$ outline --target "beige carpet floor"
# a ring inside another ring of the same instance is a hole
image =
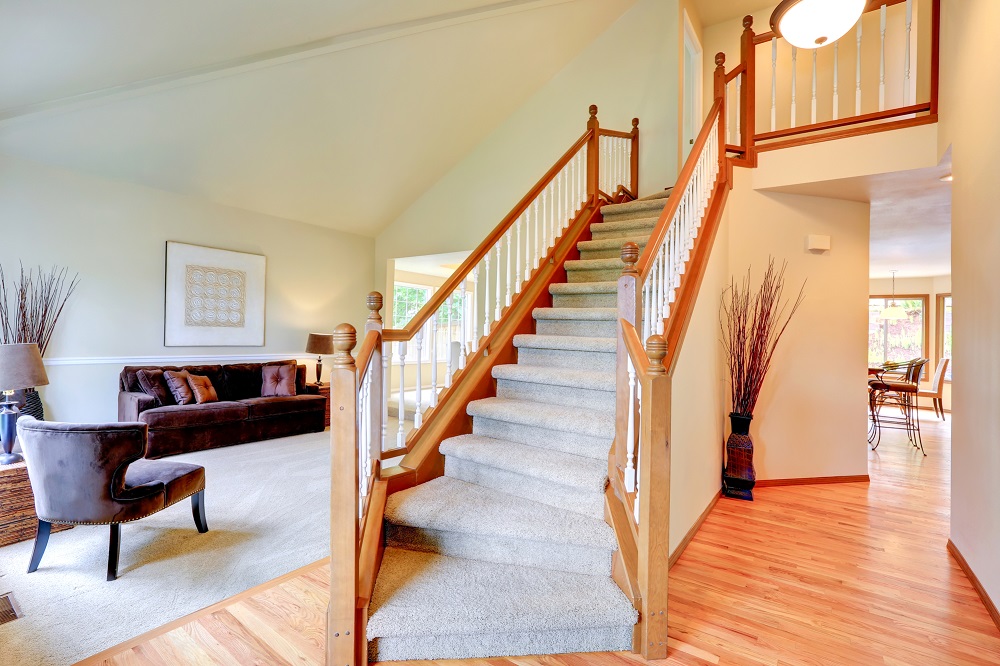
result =
[[[52,535],[38,572],[25,574],[33,542],[29,541],[0,548],[0,593],[13,592],[24,616],[0,627],[0,666],[65,666],[329,555],[329,433],[317,433],[184,455],[172,459],[204,465],[207,477],[206,502],[209,533],[197,534],[188,500],[146,519],[123,525],[119,580],[105,581],[109,528],[82,526]]]

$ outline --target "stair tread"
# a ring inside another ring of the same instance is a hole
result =
[[[378,637],[496,633],[504,634],[633,625],[638,620],[635,609],[610,577],[560,572],[521,566],[491,563],[387,547],[370,607],[367,637],[372,640]]]
[[[585,409],[506,398],[486,398],[470,402],[467,408],[468,415],[545,429],[577,433],[593,437],[608,437],[609,444],[615,433],[615,419],[613,413],[604,414],[591,409]]]
[[[649,235],[644,235],[640,238],[632,239],[622,239],[618,238],[581,241],[576,245],[581,252],[615,249],[620,250],[623,244],[630,241],[635,243],[641,248],[648,244]]]
[[[607,460],[600,460],[562,452],[551,449],[471,434],[446,439],[440,446],[441,453],[474,463],[543,480],[550,483],[599,494],[603,493],[607,480]]]
[[[604,281],[602,282],[558,283],[551,284],[549,288],[550,294],[557,295],[600,294],[617,293],[618,286],[616,281]]]
[[[541,307],[533,310],[532,315],[535,320],[568,320],[591,321],[613,321],[618,317],[616,308],[604,308],[598,307],[590,308],[568,307],[555,308]]]
[[[604,217],[612,216],[639,211],[658,211],[663,209],[666,202],[666,198],[657,198],[653,199],[641,199],[634,201],[617,204],[613,204],[602,206],[601,212]]]
[[[444,476],[390,495],[386,503],[385,520],[394,525],[468,534],[482,537],[495,536],[558,544],[568,544],[614,551],[618,547],[613,531],[604,521],[449,477]]]
[[[660,216],[656,216],[615,221],[608,221],[592,224],[591,229],[592,233],[596,233],[637,229],[654,228]]]
[[[619,256],[609,258],[569,260],[564,263],[566,271],[583,270],[592,270],[621,269],[623,264]]]
[[[547,349],[570,351],[587,351],[605,353],[616,353],[616,339],[614,338],[528,334],[519,334],[514,336],[513,342],[515,347],[520,348]]]
[[[615,372],[539,366],[530,366],[514,364],[495,365],[491,373],[495,379],[541,384],[551,386],[560,386],[614,392],[616,387]]]

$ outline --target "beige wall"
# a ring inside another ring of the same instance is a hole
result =
[[[759,192],[752,188],[752,173],[738,168],[728,208],[730,219],[729,272],[738,276],[752,266],[756,285],[770,255],[779,263],[787,260],[786,289],[792,299],[806,279],[806,299],[779,344],[757,405],[752,431],[758,480],[862,475],[867,473],[866,417],[866,362],[869,231],[869,204],[797,195]],[[814,255],[805,249],[808,234],[829,235],[833,241],[831,251]],[[762,155],[759,170],[767,170],[769,154]]]
[[[307,333],[328,331],[344,320],[361,329],[366,315],[364,297],[373,282],[373,240],[146,188],[47,167],[12,158],[0,157],[0,210],[8,224],[18,227],[0,247],[0,262],[10,275],[22,261],[26,266],[58,264],[80,274],[81,284],[67,307],[48,352],[50,386],[41,389],[51,419],[89,422],[114,421],[117,417],[117,378],[123,364],[201,357],[228,359],[296,355],[307,358],[303,352]],[[265,347],[169,348],[163,346],[164,258],[167,239],[267,255],[266,340]]]
[[[1000,163],[997,159],[1000,129],[992,111],[1000,106],[1000,45],[995,38],[996,25],[1000,25],[1000,4],[994,0],[943,0],[940,152],[953,147],[952,277],[955,306],[954,328],[956,375],[952,388],[956,407],[952,427],[951,538],[996,604],[1000,604],[1000,495],[995,488],[1000,467],[1000,424],[996,417],[1000,394],[1000,290],[997,286],[997,267],[1000,263],[1000,228],[997,211],[997,184],[1000,180]]]
[[[640,0],[491,134],[382,232],[376,242],[376,269],[380,290],[385,287],[385,263],[396,257],[474,249],[585,129],[589,104],[598,104],[601,126],[627,131],[633,117],[640,117],[640,190],[645,194],[671,185],[677,170],[677,104],[680,13],[677,0]]]
[[[938,319],[937,296],[943,294],[951,294],[951,276],[935,276],[916,278],[897,278],[895,282],[895,290],[897,294],[916,295],[928,295],[928,323],[927,357],[930,361],[927,366],[927,379],[921,383],[921,389],[930,390],[935,369],[940,361],[937,350],[938,332]],[[870,279],[869,284],[869,295],[891,295],[893,287],[891,279]],[[943,402],[946,410],[951,410],[951,382],[945,382],[943,390]],[[921,406],[931,408],[930,400],[922,399]]]

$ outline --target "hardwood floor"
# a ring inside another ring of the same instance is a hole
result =
[[[887,665],[1000,664],[1000,634],[967,578],[947,552],[949,504],[950,440],[948,425],[925,418],[926,459],[910,447],[902,433],[890,431],[870,458],[871,483],[759,488],[754,504],[721,499],[670,574],[670,657],[661,664],[677,665],[732,664],[747,665],[882,664]],[[326,564],[318,564],[91,658],[82,663],[133,666],[177,664],[321,664],[327,573]],[[640,665],[644,660],[629,654],[587,654],[437,663],[500,666],[586,666],[592,664]]]

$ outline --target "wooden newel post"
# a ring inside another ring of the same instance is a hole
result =
[[[369,396],[370,404],[370,422],[373,435],[371,443],[371,456],[375,464],[374,474],[380,479],[381,467],[380,459],[382,444],[383,420],[387,412],[383,405],[386,394],[383,382],[386,374],[383,359],[384,344],[381,335],[373,352],[373,356],[369,370],[371,381]],[[383,327],[383,321],[380,312],[383,306],[383,297],[381,293],[374,291],[367,294],[366,303],[369,313],[365,328],[366,334],[376,330],[381,334]]]
[[[638,199],[639,193],[639,131],[638,127],[639,123],[639,118],[633,118],[632,123],[632,141],[631,164],[631,193],[634,198]]]
[[[383,297],[381,293],[374,291],[368,294],[366,298],[366,305],[369,311],[369,314],[367,319],[365,328],[366,332],[372,330],[382,330],[383,326],[383,320],[380,311],[383,306]]]
[[[333,334],[335,352],[333,356],[330,384],[331,431],[330,546],[331,555],[330,604],[328,608],[326,666],[355,666],[356,601],[358,596],[359,492],[357,413],[357,371],[352,352],[358,342],[355,327],[345,323],[336,327]]]
[[[626,448],[628,421],[628,409],[634,409],[629,400],[628,354],[621,328],[620,322],[616,328],[616,427],[615,442],[609,457],[609,475],[625,469],[627,453]],[[641,303],[637,296],[639,275],[637,265],[640,256],[639,247],[635,242],[629,241],[622,245],[620,257],[623,264],[622,273],[618,281],[618,319],[623,320],[634,326],[641,326]]]
[[[670,405],[670,381],[663,363],[667,350],[666,340],[661,335],[652,335],[646,342],[648,365],[643,382],[639,466],[639,534],[638,545],[639,563],[638,570],[639,586],[642,597],[642,654],[647,659],[664,659],[667,655],[668,619],[667,615],[669,543],[670,479],[668,441],[670,408],[664,410],[663,405]]]
[[[597,117],[598,109],[597,105],[590,105],[589,110],[590,116],[587,125],[590,135],[587,151],[587,189],[591,202],[596,205],[599,194],[599,159],[600,155],[599,124]]]
[[[721,100],[721,107],[718,132],[720,174],[720,180],[725,181],[727,176],[726,163],[726,121],[728,110],[725,103],[726,99],[726,79],[725,64],[726,58],[725,53],[720,52],[715,55],[716,68],[714,74],[714,97],[717,101]]]
[[[756,166],[755,134],[756,130],[755,62],[756,46],[754,42],[753,19],[752,15],[746,15],[743,20],[744,30],[741,43],[741,59],[744,69],[742,73],[740,106],[742,134],[742,147],[744,151],[744,160],[752,167]]]

